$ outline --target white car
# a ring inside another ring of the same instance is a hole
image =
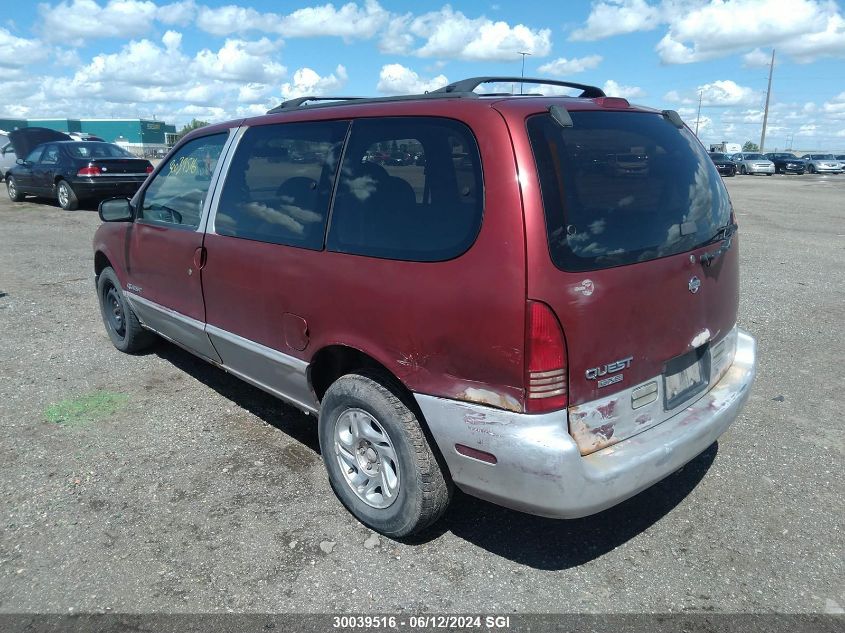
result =
[[[807,171],[812,174],[833,173],[843,173],[843,164],[835,158],[833,154],[807,154],[802,157],[807,163]]]
[[[749,152],[742,152],[734,156],[733,159],[737,166],[737,172],[743,175],[752,174],[765,174],[771,177],[775,172],[775,164],[762,154]]]
[[[0,134],[0,180],[4,179],[7,171],[16,164],[17,157],[13,148],[7,136],[3,134]]]

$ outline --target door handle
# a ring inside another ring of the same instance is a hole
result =
[[[195,250],[193,257],[193,261],[194,267],[198,270],[203,269],[206,263],[207,259],[207,252],[205,247],[200,247]]]

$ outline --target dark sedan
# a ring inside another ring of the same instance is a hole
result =
[[[720,175],[725,176],[732,177],[736,175],[736,163],[734,163],[728,155],[721,153],[709,153],[710,157],[717,169]]]
[[[791,174],[804,174],[806,170],[806,163],[803,159],[797,158],[794,154],[788,153],[769,153],[764,156],[774,163],[776,173]]]
[[[36,128],[24,128],[8,134],[10,139],[19,158],[7,174],[6,180],[9,197],[14,201],[22,201],[26,195],[42,196],[57,199],[62,209],[75,210],[82,199],[101,199],[122,196],[131,198],[154,168],[149,161],[137,158],[119,146],[104,142],[66,140],[68,136],[59,132]]]

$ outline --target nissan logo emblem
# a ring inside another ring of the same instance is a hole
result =
[[[693,276],[689,281],[688,286],[689,291],[694,294],[698,292],[700,288],[701,284],[700,280],[697,276]]]

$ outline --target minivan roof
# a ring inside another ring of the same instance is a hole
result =
[[[612,110],[660,113],[660,110],[630,104],[625,98],[609,97],[598,87],[548,79],[485,76],[462,80],[429,93],[370,98],[309,96],[288,100],[264,114],[249,118],[229,121],[201,128],[188,136],[193,137],[221,131],[239,125],[257,125],[285,121],[302,121],[379,116],[408,116],[420,114],[420,106],[424,104],[426,113],[435,116],[459,117],[468,111],[491,108],[506,109],[515,114],[527,115],[548,110],[551,105],[559,105],[568,110]],[[503,93],[475,93],[473,87],[492,82],[500,84],[536,84],[575,88],[582,91],[579,96]]]

